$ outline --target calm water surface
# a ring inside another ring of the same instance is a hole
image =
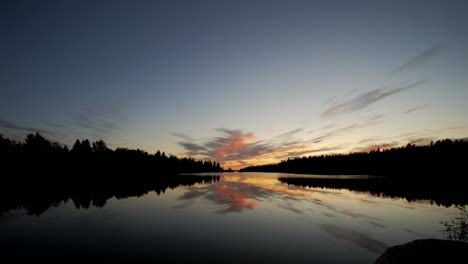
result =
[[[142,196],[123,199],[110,198],[102,208],[77,209],[72,201],[51,207],[39,216],[29,215],[22,209],[10,211],[0,216],[0,243],[2,254],[13,254],[20,260],[33,257],[41,257],[61,261],[67,258],[76,259],[91,257],[100,257],[107,259],[111,256],[121,260],[143,261],[188,262],[198,261],[208,263],[232,262],[309,263],[371,263],[388,246],[405,243],[420,238],[443,237],[441,221],[447,221],[457,215],[456,208],[433,205],[428,201],[409,202],[405,199],[379,197],[363,192],[355,192],[345,189],[305,188],[290,186],[277,180],[288,174],[250,173],[223,173],[219,181],[209,184],[198,183],[189,187],[176,187],[159,194],[151,192]]]

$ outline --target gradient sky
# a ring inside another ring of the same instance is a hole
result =
[[[241,168],[247,165],[272,163],[293,156],[348,152],[413,143],[423,144],[435,139],[468,137],[468,29],[468,1],[344,1],[32,1],[2,1],[0,5],[0,29],[2,33],[0,48],[0,133],[21,141],[27,133],[38,131],[52,140],[71,145],[76,138],[103,139],[113,148],[119,146],[143,149],[153,153],[158,149],[171,154],[218,160],[225,167]]]

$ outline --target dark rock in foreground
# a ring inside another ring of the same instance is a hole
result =
[[[468,263],[468,243],[459,241],[455,241],[434,239],[420,239],[404,244],[391,247],[386,250],[375,262],[377,264],[406,263]]]

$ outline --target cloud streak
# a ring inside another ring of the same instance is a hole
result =
[[[179,142],[179,145],[183,147],[184,149],[188,151],[188,154],[192,156],[197,155],[204,152],[205,151],[207,151],[207,148],[201,145],[195,144],[197,143],[185,142]]]
[[[340,135],[344,132],[350,133],[357,129],[363,128],[374,125],[379,123],[380,121],[385,115],[381,114],[380,115],[376,115],[369,118],[363,121],[353,123],[353,124],[333,129],[334,130],[325,129],[329,130],[324,133],[316,137],[309,140],[307,141],[313,143],[318,143],[329,139]],[[332,126],[336,127],[336,125]]]
[[[16,131],[20,131],[24,132],[33,133],[38,132],[42,134],[46,134],[50,135],[53,134],[53,133],[47,130],[31,127],[19,125],[13,122],[7,120],[1,119],[0,120],[0,127]]]
[[[196,140],[187,135],[179,133],[173,133],[171,134],[181,140],[176,143],[184,149],[187,155],[197,158],[215,160],[220,163],[223,167],[232,167],[235,169],[252,165],[257,165],[269,163],[274,163],[286,158],[311,155],[316,153],[333,152],[344,149],[344,143],[338,144],[318,145],[318,143],[343,134],[347,134],[359,129],[380,123],[382,118],[386,115],[380,114],[368,118],[361,121],[329,130],[323,133],[311,138],[308,132],[304,132],[304,128],[297,128],[277,135],[267,140],[259,137],[253,133],[246,133],[241,130],[217,129],[218,135],[204,140]]]
[[[409,114],[414,112],[425,108],[429,106],[428,104],[424,104],[426,105],[417,106],[409,109],[403,112],[405,114]]]
[[[432,46],[403,64],[392,70],[387,76],[392,77],[405,71],[409,70],[422,64],[441,52],[445,47],[445,45],[441,44],[433,46]]]
[[[366,108],[375,103],[390,96],[407,90],[424,84],[428,81],[424,80],[420,80],[399,88],[393,89],[378,88],[361,94],[348,101],[334,105],[325,110],[322,114],[323,117],[331,117],[347,113],[354,112]]]
[[[379,149],[383,150],[395,147],[399,147],[401,144],[401,143],[397,141],[393,141],[389,143],[374,144],[361,147],[357,147],[352,150],[355,152],[368,152],[373,151]]]
[[[297,128],[299,129],[295,129],[281,134],[276,137],[278,137],[289,138],[303,131],[305,129],[301,128]]]
[[[100,134],[112,134],[116,130],[120,129],[120,127],[114,119],[106,116],[103,112],[95,110],[89,109],[85,109],[87,110],[80,111],[72,114],[72,120],[75,125],[81,128],[92,131],[92,132]]]
[[[276,160],[294,156],[298,156],[316,152],[336,150],[340,148],[339,146],[320,148],[315,148],[311,147],[312,142],[302,139],[297,139],[298,135],[304,129],[298,128],[279,135],[269,140],[263,140],[252,133],[245,133],[240,130],[220,129],[216,129],[219,135],[201,142],[196,142],[186,135],[174,133],[173,135],[184,140],[177,142],[186,152],[189,155],[218,161],[224,167],[228,163],[234,166],[241,167],[249,165],[263,159]]]
[[[220,134],[219,136],[209,139],[203,143],[195,143],[191,141],[188,141],[189,137],[185,136],[181,138],[180,134],[175,134],[180,138],[185,140],[177,143],[186,150],[189,155],[194,156],[198,155],[207,158],[218,160],[219,162],[223,162],[231,160],[245,160],[272,150],[270,146],[262,141],[254,133],[244,133],[240,130],[216,129]]]
[[[437,137],[429,136],[423,136],[419,137],[413,137],[405,139],[408,143],[418,145],[426,145],[433,141],[437,140]]]

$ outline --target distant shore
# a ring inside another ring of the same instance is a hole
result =
[[[454,140],[447,139],[434,142],[428,145],[420,146],[409,144],[404,147],[387,149],[383,150],[378,149],[368,152],[363,152],[346,154],[326,155],[290,158],[277,164],[245,167],[239,171],[243,172],[267,172],[326,175],[362,175],[381,176],[409,178],[448,178],[457,180],[466,178],[466,171],[465,164],[468,157],[468,141],[464,140]]]

